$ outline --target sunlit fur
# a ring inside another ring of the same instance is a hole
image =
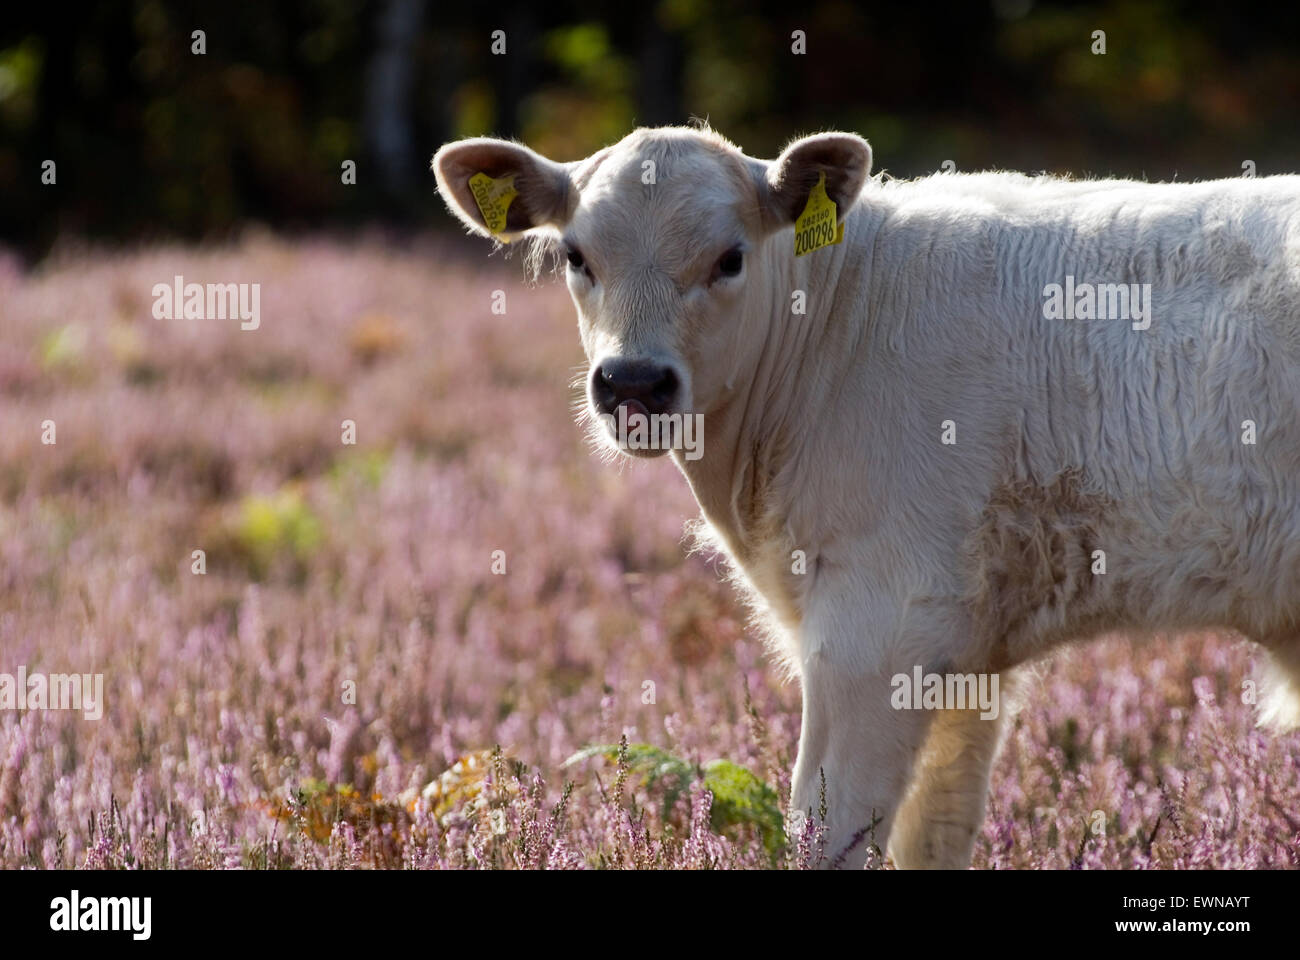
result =
[[[870,177],[867,143],[851,135],[823,134],[797,141],[772,163],[750,159],[710,130],[639,130],[585,161],[557,166],[514,144],[447,145],[434,161],[445,197],[470,228],[485,233],[457,184],[471,157],[521,171],[528,209],[553,211],[521,231],[580,245],[597,283],[567,271],[587,356],[648,355],[680,367],[687,383],[681,408],[704,414],[708,431],[702,460],[675,458],[702,507],[701,533],[727,555],[805,697],[792,803],[814,810],[825,772],[831,850],[853,846],[848,863],[865,858],[864,827],[905,866],[963,866],[982,820],[988,772],[1006,720],[981,721],[974,711],[900,711],[890,707],[890,677],[901,672],[1007,672],[1066,643],[1111,632],[1239,631],[1275,654],[1263,680],[1261,718],[1280,727],[1297,723],[1300,637],[1300,177],[1272,177],[1180,184],[1028,177],[1013,173],[943,174],[908,182]],[[1044,287],[1069,275],[1087,283],[1150,283],[1154,315],[1149,330],[1134,330],[1128,320],[1051,320],[1044,317]],[[844,242],[795,259],[790,223],[818,174],[841,199]],[[734,283],[712,287],[706,277],[719,252],[739,237],[746,246],[745,274]],[[792,292],[807,293],[807,315],[791,314]],[[1241,442],[1247,419],[1257,424],[1257,444]],[[955,424],[956,444],[940,442],[945,420]],[[640,182],[646,160],[655,164],[655,184]],[[1105,551],[1105,574],[1093,571],[1096,551]],[[795,571],[794,550],[806,556],[806,572]]]

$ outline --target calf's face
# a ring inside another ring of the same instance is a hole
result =
[[[758,349],[735,335],[747,313],[776,310],[775,297],[788,306],[790,291],[780,289],[762,252],[772,235],[795,221],[824,173],[827,194],[844,216],[870,171],[870,148],[852,134],[822,134],[796,141],[774,162],[752,159],[712,132],[685,128],[642,129],[582,161],[557,164],[516,143],[479,137],[446,145],[433,158],[440,191],[455,214],[475,232],[509,243],[527,235],[558,243],[589,362],[585,406],[606,441],[629,455],[656,456],[681,443],[682,416],[706,415],[723,401],[740,351]],[[662,422],[658,443],[628,442],[641,416]],[[781,255],[793,258],[793,243]]]

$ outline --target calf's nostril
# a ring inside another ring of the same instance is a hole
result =
[[[674,399],[678,388],[678,378],[673,369],[665,366],[659,379],[653,389],[654,396],[666,403]]]
[[[620,400],[617,391],[603,364],[594,370],[591,385],[592,398],[599,412],[608,414],[613,412]]]

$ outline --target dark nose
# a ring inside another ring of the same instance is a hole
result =
[[[627,401],[639,401],[649,414],[660,414],[668,410],[676,397],[679,386],[678,377],[671,367],[648,361],[614,357],[604,361],[595,368],[592,377],[592,393],[595,404],[601,414],[613,414],[619,405]]]

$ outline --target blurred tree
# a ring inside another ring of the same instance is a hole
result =
[[[664,125],[682,122],[682,80],[683,52],[679,37],[665,25],[665,4],[641,3],[635,6],[640,13],[639,30],[641,39],[638,59],[639,69],[638,79],[639,111],[637,122],[641,125]]]
[[[412,188],[415,172],[413,159],[416,154],[412,127],[413,89],[415,78],[414,51],[424,11],[424,0],[386,0],[379,14],[377,36],[367,75],[363,127],[369,154],[375,159],[382,187],[389,196],[398,196]]]

